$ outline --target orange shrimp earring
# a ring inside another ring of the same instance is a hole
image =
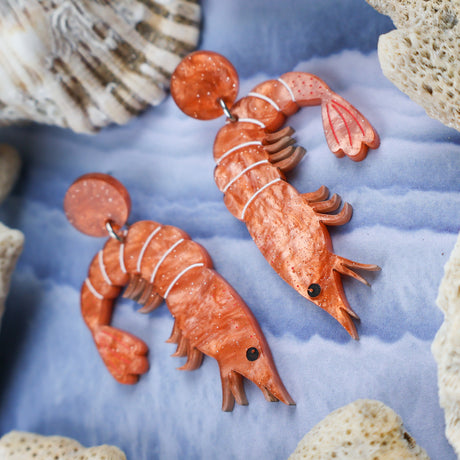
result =
[[[105,174],[91,173],[78,178],[69,188],[65,196],[64,207],[67,218],[79,231],[92,236],[110,236],[104,247],[92,260],[88,275],[81,289],[81,308],[83,319],[91,332],[98,351],[111,374],[120,383],[133,384],[148,370],[147,345],[137,337],[109,325],[115,300],[126,285],[124,296],[138,301],[144,307],[139,311],[148,313],[165,301],[175,321],[169,342],[178,344],[174,356],[188,358],[180,370],[194,370],[201,366],[203,354],[215,358],[219,365],[223,395],[222,410],[231,411],[235,403],[248,405],[243,384],[243,377],[253,381],[261,390],[268,401],[280,401],[289,405],[295,404],[283,384],[273,361],[269,347],[257,321],[248,307],[235,291],[212,267],[212,261],[206,250],[178,228],[149,221],[139,221],[123,231],[131,206],[128,192],[119,181]]]
[[[340,207],[341,199],[335,193],[330,199],[328,189],[323,186],[317,191],[301,194],[285,181],[284,173],[295,167],[305,154],[305,149],[295,145],[292,128],[282,126],[287,118],[304,106],[321,105],[324,130],[329,149],[338,157],[347,156],[356,162],[366,158],[368,148],[379,147],[379,137],[366,118],[347,101],[335,93],[319,77],[303,72],[288,72],[278,79],[264,82],[255,87],[248,95],[235,103],[238,90],[238,75],[232,64],[220,54],[207,51],[197,51],[186,57],[176,68],[171,81],[171,95],[180,109],[194,118],[206,120],[226,115],[228,122],[217,134],[213,150],[216,163],[215,180],[218,187],[224,194],[224,203],[235,217],[245,222],[252,237],[266,259],[279,275],[302,295],[329,313],[357,340],[358,336],[352,317],[358,318],[346,300],[340,275],[347,275],[368,284],[354,269],[376,271],[380,269],[377,265],[361,264],[336,255],[332,251],[332,243],[326,226],[336,226],[346,224],[352,216],[352,207],[346,202],[339,213],[329,215]]]

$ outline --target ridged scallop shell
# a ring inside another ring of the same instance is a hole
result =
[[[196,47],[199,37],[201,10],[198,0],[0,0],[0,124],[30,121],[67,127],[77,132],[93,132],[113,122],[123,124],[148,106],[160,103],[166,95],[171,74],[181,59]]]

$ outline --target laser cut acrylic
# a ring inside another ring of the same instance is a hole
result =
[[[135,300],[144,306],[139,311],[147,313],[158,307],[164,300],[175,320],[173,330],[168,342],[177,344],[177,349],[173,356],[188,358],[180,370],[193,370],[200,367],[204,354],[216,359],[219,365],[223,396],[222,410],[231,412],[235,402],[244,405],[248,404],[243,385],[243,377],[252,381],[260,388],[268,401],[281,401],[289,405],[295,404],[285,388],[277,371],[268,345],[257,321],[248,307],[232,287],[213,269],[211,259],[206,250],[178,228],[149,221],[139,221],[122,231],[130,210],[130,199],[127,191],[119,181],[104,174],[92,173],[80,177],[69,188],[64,199],[64,209],[69,220],[79,231],[94,236],[111,235],[104,247],[93,259],[81,291],[81,309],[84,320],[92,334],[97,348],[107,368],[116,380],[125,384],[133,384],[148,370],[147,345],[132,334],[110,326],[111,317],[115,300],[126,285],[124,296]]]
[[[208,51],[197,51],[184,58],[173,74],[171,82],[171,94],[180,109],[194,118],[206,120],[226,114],[229,122],[218,132],[213,149],[216,163],[215,180],[218,187],[224,194],[224,203],[234,216],[245,223],[253,239],[268,262],[282,278],[302,295],[329,313],[357,340],[358,334],[352,318],[358,318],[346,300],[340,275],[348,275],[368,285],[368,282],[353,270],[380,271],[377,265],[357,263],[334,254],[327,226],[336,226],[346,224],[352,216],[352,207],[346,202],[338,213],[330,215],[340,207],[341,199],[336,193],[328,200],[329,192],[324,185],[317,191],[301,194],[285,180],[284,173],[294,168],[305,154],[305,149],[294,145],[293,128],[282,127],[286,119],[304,106],[321,105],[323,125],[328,146],[337,157],[347,156],[355,161],[362,161],[366,156],[369,148],[377,148],[380,142],[377,133],[363,115],[344,99],[335,93],[319,77],[303,72],[288,72],[276,80],[269,80],[257,86],[245,97],[234,103],[238,90],[237,72],[229,61],[219,54]]]

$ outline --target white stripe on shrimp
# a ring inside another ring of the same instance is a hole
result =
[[[266,127],[266,125],[262,122],[256,119],[252,118],[238,118],[238,122],[242,122],[251,123],[255,124],[265,129]]]
[[[216,160],[216,164],[219,165],[220,162],[225,158],[234,152],[242,148],[254,145],[257,145],[262,146],[262,142],[260,141],[250,141],[235,146],[230,149],[224,153],[221,157]]]
[[[297,102],[295,98],[294,94],[292,90],[286,82],[285,82],[280,78],[278,78],[278,81],[284,85],[284,86],[288,91],[290,95],[293,102]]]
[[[281,111],[280,108],[277,103],[267,96],[260,94],[256,92],[249,92],[248,95],[249,96],[255,97],[261,99],[265,101],[274,107],[277,111]]]
[[[165,299],[167,298],[170,292],[173,287],[182,276],[188,271],[196,267],[203,267],[205,263],[196,263],[189,266],[180,272],[174,279],[169,286],[165,293],[164,298]]]
[[[241,220],[244,220],[244,216],[248,206],[260,193],[268,187],[277,182],[282,180],[281,178],[277,178],[266,184],[254,193],[247,202],[244,207],[241,214]]]
[[[85,283],[88,288],[93,295],[97,298],[101,300],[104,300],[104,296],[97,291],[91,283],[92,282],[88,279],[90,278],[86,278]]]
[[[179,239],[181,240],[176,241],[163,255],[155,267],[150,279],[150,283],[153,284],[157,272],[160,266],[167,256],[180,244],[185,240],[183,239]]]
[[[113,282],[110,279],[107,273],[105,265],[103,261],[103,252],[101,249],[98,254],[98,258],[99,266],[101,273],[105,281],[108,285],[113,286]]]
[[[250,170],[260,165],[261,164],[269,163],[269,161],[267,160],[262,160],[260,161],[255,163],[249,166],[243,170],[228,182],[228,183],[223,190],[223,193],[225,193],[231,185],[243,175]]]
[[[155,235],[159,232],[162,227],[159,225],[149,236],[144,243],[144,244],[141,250],[137,261],[137,265],[136,269],[138,273],[141,271],[141,263],[145,252],[148,246]]]
[[[122,272],[126,274],[127,272],[124,262],[124,248],[125,246],[123,242],[120,246],[119,253],[119,262]]]

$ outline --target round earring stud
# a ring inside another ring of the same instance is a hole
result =
[[[203,120],[215,119],[224,114],[220,101],[224,101],[226,106],[231,107],[236,99],[238,93],[239,81],[237,72],[233,65],[224,57],[218,53],[207,51],[197,51],[184,58],[173,73],[171,80],[171,95],[178,106],[183,112],[191,117]]]
[[[79,177],[69,188],[66,193],[64,200],[64,209],[66,216],[71,224],[78,230],[85,234],[96,237],[106,237],[109,233],[107,226],[108,222],[113,232],[117,232],[122,227],[126,224],[131,208],[131,201],[128,193],[125,187],[116,179],[106,174],[98,173],[91,173]]]

